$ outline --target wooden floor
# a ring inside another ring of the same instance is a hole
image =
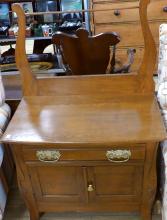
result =
[[[49,213],[43,215],[40,220],[141,220],[139,216],[134,214],[121,214],[107,213],[99,214],[95,213],[91,214],[87,213],[82,214],[74,213],[65,213],[59,214],[53,213]],[[3,220],[29,220],[29,216],[28,212],[20,195],[17,186],[16,182],[12,187],[12,188],[9,194],[9,197],[6,210],[5,215]],[[152,220],[161,220],[161,216],[159,215],[154,215]]]

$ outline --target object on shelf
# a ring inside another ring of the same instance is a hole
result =
[[[116,65],[113,71],[113,73],[129,73],[130,71],[130,69],[132,65],[134,62],[135,55],[136,51],[137,50],[133,48],[129,48],[127,51],[127,59],[126,63],[120,65],[120,62],[116,60],[117,67]]]
[[[31,54],[27,55],[28,59],[28,61],[31,63],[31,67],[34,72],[38,71],[39,70],[47,70],[52,68],[56,68],[58,66],[57,63],[58,63],[55,55],[54,57],[51,53],[48,53],[44,54]],[[1,70],[2,72],[13,71],[17,70],[17,68],[15,62],[15,58],[14,54],[12,55],[4,56],[4,53],[3,53],[1,58],[0,59],[1,66],[0,64]]]
[[[30,66],[33,72],[39,72],[41,70],[46,71],[52,68],[53,66],[54,65],[50,62],[32,62],[31,61]],[[11,64],[7,64],[1,65],[1,71],[4,72],[13,71],[17,71],[17,68],[15,63],[9,63]]]
[[[53,30],[49,25],[45,24],[46,25],[42,25],[42,30],[44,38],[45,37],[52,36]]]
[[[26,29],[26,37],[31,37],[32,35],[31,27],[29,26],[27,26]]]
[[[53,60],[53,55],[50,53],[47,53],[43,54],[31,54],[27,55],[29,63],[30,62],[39,62],[37,61],[44,62],[52,62]],[[1,62],[0,63],[3,64],[8,64],[15,63],[15,56],[14,52],[15,50],[12,48],[11,47],[8,51],[12,49],[13,50],[14,50],[13,53],[13,55],[8,53],[7,55],[6,52],[3,53],[0,59]]]
[[[18,35],[18,26],[16,25],[12,26],[11,26],[8,31],[9,37],[14,37]]]
[[[59,30],[62,31],[71,31],[76,30],[81,27],[83,27],[82,22],[83,24],[83,16],[81,12],[72,13],[68,13],[67,11],[71,10],[81,10],[83,9],[83,5],[82,0],[61,0],[60,4],[60,8],[62,11],[66,11],[66,12],[62,14],[61,16],[62,20],[62,24],[59,26]]]
[[[42,24],[44,25],[40,24],[36,24],[32,25],[32,35],[35,37],[43,37],[43,36],[45,37],[52,36],[53,33],[58,30],[58,27],[56,23],[52,24]]]
[[[32,2],[19,2],[19,3],[23,9],[25,13],[33,13],[33,7]],[[28,15],[30,16],[26,16],[26,23],[29,24],[33,23],[34,19],[34,16]],[[15,24],[17,24],[18,23],[17,18],[17,17],[16,13],[13,13],[12,19],[12,23]]]
[[[37,37],[43,37],[42,25],[35,24],[35,26],[34,24],[32,28],[33,34],[36,38]]]
[[[10,44],[10,49],[9,49],[1,54],[1,56],[3,59],[1,59],[1,64],[2,62],[2,60],[5,59],[5,57],[9,56],[13,56],[14,58],[15,54],[15,49],[11,47],[13,46],[11,45]]]
[[[69,31],[76,30],[82,26],[82,25],[81,21],[66,21],[61,25],[59,26],[59,30],[64,31]]]
[[[18,25],[13,25],[15,26],[10,27],[8,31],[9,38],[10,37],[16,37],[18,34]],[[26,29],[26,37],[31,37],[32,35],[32,33],[31,26],[27,26]]]
[[[8,27],[6,26],[4,27],[0,27],[0,38],[3,38],[8,36]]]

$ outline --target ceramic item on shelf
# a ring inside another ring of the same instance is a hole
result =
[[[46,25],[42,25],[43,36],[45,37],[52,36],[52,29],[49,25],[45,24]]]

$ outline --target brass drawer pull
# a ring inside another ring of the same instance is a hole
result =
[[[164,12],[167,12],[167,6],[164,6],[163,9]]]
[[[130,159],[131,155],[131,151],[129,150],[109,150],[111,151],[107,151],[106,154],[107,159],[112,162],[119,163],[126,162]]]
[[[55,150],[39,150],[41,151],[37,151],[36,154],[37,157],[39,161],[44,162],[57,162],[59,159],[61,155],[59,151]]]
[[[95,191],[94,190],[93,185],[91,184],[89,184],[87,189],[88,191],[89,192]]]
[[[115,16],[119,16],[121,14],[119,10],[114,10],[114,14]]]

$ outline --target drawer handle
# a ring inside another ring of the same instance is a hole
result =
[[[114,10],[114,14],[115,16],[119,16],[120,15],[120,11],[118,10]]]
[[[94,189],[92,184],[89,184],[88,187],[88,192],[90,192],[94,191]]]
[[[107,159],[112,162],[119,163],[126,162],[130,159],[131,155],[131,151],[129,150],[109,150],[111,151],[107,151],[106,154]]]
[[[39,150],[41,151],[37,151],[36,154],[37,157],[39,161],[44,162],[57,162],[59,159],[61,155],[59,151],[55,150]]]
[[[163,9],[164,12],[167,12],[167,6],[164,6]]]

